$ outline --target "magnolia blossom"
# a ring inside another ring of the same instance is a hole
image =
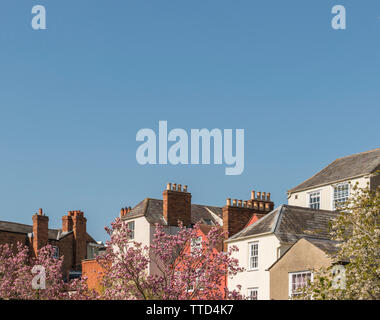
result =
[[[31,258],[29,254],[29,248],[18,242],[16,246],[6,244],[0,245],[0,299],[21,299],[25,300],[34,299],[48,300],[65,299],[89,299],[98,297],[95,292],[88,290],[86,283],[86,279],[76,279],[67,283],[64,282],[62,272],[63,257],[56,259],[53,254],[54,250],[52,246],[48,245],[39,250],[37,257]],[[33,286],[33,279],[40,276],[39,272],[43,272],[43,277],[39,281],[40,286]]]
[[[172,300],[193,299],[241,299],[242,297],[239,292],[235,290],[230,293],[224,284],[228,276],[234,276],[237,272],[242,271],[238,264],[238,260],[232,257],[232,252],[237,251],[236,247],[230,248],[228,253],[220,250],[225,235],[218,227],[213,227],[206,236],[202,246],[190,249],[191,240],[199,237],[201,225],[197,224],[192,228],[184,228],[180,222],[178,232],[174,234],[167,233],[164,227],[157,224],[152,243],[149,247],[130,239],[127,223],[118,218],[106,230],[110,236],[105,254],[97,258],[98,261],[106,271],[102,280],[103,293],[102,297],[106,299],[168,299]]]

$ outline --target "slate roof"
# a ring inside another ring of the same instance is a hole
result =
[[[156,199],[146,198],[134,207],[124,218],[124,219],[128,220],[135,217],[145,216],[148,222],[153,224],[158,223],[163,225],[167,224],[163,216],[163,200]],[[209,206],[205,205],[191,204],[191,222],[195,224],[200,221],[205,224],[214,225],[221,225],[222,215],[222,207]]]
[[[336,241],[331,240],[327,239],[319,239],[307,237],[304,237],[305,239],[306,240],[313,244],[320,249],[325,252],[329,254],[332,254],[336,252],[338,248],[336,246],[338,242]]]
[[[269,270],[281,260],[293,247],[297,243],[302,239],[304,239],[309,242],[311,243],[326,253],[330,255],[334,254],[337,250],[338,249],[336,245],[339,242],[327,239],[317,239],[313,237],[305,236],[299,239],[278,259],[266,270]]]
[[[33,228],[31,225],[27,225],[18,223],[2,221],[0,221],[0,231],[4,231],[8,232],[25,234],[26,235],[33,232]],[[60,229],[48,229],[48,239],[51,240],[59,240],[61,239],[72,232],[73,231],[63,233]]]
[[[351,155],[337,159],[333,162],[310,178],[288,191],[290,193],[324,185],[372,173],[380,169],[380,148],[378,148],[373,150]]]
[[[256,222],[242,230],[227,240],[229,241],[241,238],[271,233],[276,235],[279,240],[283,243],[293,243],[303,237],[308,236],[317,240],[320,239],[329,239],[328,229],[329,225],[329,221],[337,215],[337,212],[325,210],[318,210],[302,207],[286,205],[278,207]]]

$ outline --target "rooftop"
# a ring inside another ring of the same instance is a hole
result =
[[[308,189],[340,181],[365,175],[373,173],[380,169],[380,148],[339,158],[317,173],[297,186],[287,192],[291,193]]]

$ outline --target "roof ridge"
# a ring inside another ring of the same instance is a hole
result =
[[[337,158],[326,166],[324,167],[309,178],[303,181],[294,187],[288,190],[287,193],[292,193],[290,192],[294,191],[300,186],[306,183],[312,179],[316,176],[328,170],[332,165],[341,160],[357,156],[371,153],[380,151],[380,148],[376,148],[374,149],[365,151],[348,155],[341,157]],[[303,190],[301,187],[300,191]],[[363,175],[365,174],[364,172]]]
[[[32,227],[32,225],[23,223],[8,221],[0,220],[0,224],[2,222],[6,223],[10,223],[24,226]]]

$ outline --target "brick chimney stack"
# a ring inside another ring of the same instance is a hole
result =
[[[69,211],[68,213],[69,214],[62,217],[62,232],[68,232],[73,231],[73,222],[72,218],[73,214],[73,211]]]
[[[34,214],[32,218],[33,222],[33,250],[36,257],[37,255],[38,250],[48,244],[48,224],[49,218],[43,214],[43,210],[40,208],[38,213]]]
[[[227,199],[227,204],[222,208],[223,216],[223,228],[225,232],[228,232],[228,237],[232,236],[243,229],[251,220],[255,215],[259,219],[264,216],[268,213],[274,209],[274,203],[270,199],[270,193],[251,191],[251,199],[243,201],[241,200],[233,199],[232,204],[230,198]]]
[[[68,232],[73,231],[74,237],[74,254],[73,256],[74,260],[74,264],[77,270],[81,270],[81,264],[82,260],[86,259],[87,253],[87,239],[86,224],[87,220],[84,216],[83,212],[79,210],[72,211],[68,211],[67,215],[62,217],[62,232]]]
[[[191,223],[191,193],[187,192],[187,187],[188,186],[184,185],[182,190],[182,184],[176,184],[168,183],[166,188],[163,192],[163,215],[169,226],[178,226],[178,220],[182,221],[184,226],[189,226]]]

